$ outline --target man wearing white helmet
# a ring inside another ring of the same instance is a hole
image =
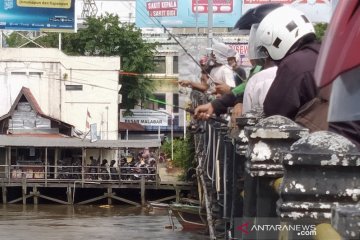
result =
[[[264,112],[266,116],[277,115],[281,115],[294,120],[300,109],[318,95],[318,91],[316,87],[313,74],[320,47],[320,44],[316,42],[316,38],[314,28],[312,24],[302,12],[287,6],[283,6],[269,13],[260,23],[257,30],[256,36],[262,51],[263,51],[278,64],[278,70],[275,78],[268,92],[264,102]]]
[[[211,48],[207,49],[212,51],[210,58],[211,59],[207,59],[207,63],[202,70],[201,82],[199,83],[186,80],[179,81],[180,86],[190,87],[202,91],[207,91],[212,94],[216,93],[216,86],[220,85],[223,86],[227,86],[228,88],[235,87],[235,81],[233,69],[233,66],[230,66],[230,59],[236,59],[237,52],[225,44],[219,42],[215,42]],[[222,94],[222,92],[219,93]]]
[[[216,92],[215,87],[220,84],[225,84],[230,87],[235,87],[235,83],[234,74],[231,66],[228,65],[228,58],[236,57],[236,51],[232,49],[224,43],[215,42],[210,50],[212,51],[212,53],[214,68],[213,67],[210,73],[209,84],[209,90],[212,94]]]

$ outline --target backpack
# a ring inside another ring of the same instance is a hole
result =
[[[331,84],[326,87],[320,89],[318,95],[313,99],[308,102],[301,107],[295,117],[295,122],[307,128],[312,132],[326,130],[328,129],[327,115],[328,113],[329,101],[331,90]]]

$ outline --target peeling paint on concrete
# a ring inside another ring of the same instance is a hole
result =
[[[251,156],[251,161],[255,161],[253,160],[260,161],[264,161],[268,159],[270,159],[271,155],[271,150],[269,146],[265,143],[261,141],[257,143],[256,143],[252,151]]]
[[[300,190],[302,192],[306,192],[306,189],[303,187],[305,186],[299,183],[296,183],[295,186],[295,188]]]
[[[297,219],[301,218],[306,214],[297,212],[292,212],[289,214],[289,218],[290,217],[296,220]]]
[[[281,164],[254,164],[253,166],[259,169],[270,169],[275,170],[273,169],[278,170],[283,170],[283,168]]]
[[[320,203],[320,209],[331,209],[331,204],[328,204]]]
[[[329,160],[321,160],[320,163],[322,166],[327,165],[338,165],[336,164],[340,162],[340,161],[337,155],[336,154],[332,154],[331,157],[331,159]]]
[[[260,128],[262,129],[258,129],[251,133],[250,136],[252,138],[265,138],[270,139],[268,138],[282,139],[286,139],[290,136],[288,132],[279,131],[278,129],[266,129]]]
[[[284,156],[284,160],[288,160],[292,159],[293,155],[289,153],[288,153]]]
[[[300,139],[294,143],[291,147],[291,151],[301,151],[302,149],[306,149],[314,153],[332,153],[336,152],[338,154],[346,154],[350,152],[356,152],[357,150],[356,146],[343,136],[331,132],[323,131],[319,131],[310,134],[307,136]]]
[[[360,194],[360,189],[346,189],[345,191],[346,195],[351,196],[353,201],[357,202],[359,200]]]
[[[248,142],[248,138],[246,137],[245,132],[244,130],[241,130],[238,137],[239,137],[240,141],[244,143],[247,143]]]

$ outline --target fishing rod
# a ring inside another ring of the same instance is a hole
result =
[[[208,72],[204,69],[203,68],[200,64],[185,48],[181,43],[167,28],[155,17],[155,19],[164,29],[175,41],[183,50],[192,60],[192,61],[196,63],[197,66],[204,70],[207,74],[210,80],[215,83],[216,81],[211,77],[210,72]]]
[[[145,98],[148,100],[152,102],[154,102],[178,108],[190,113],[190,114],[194,114],[195,113],[193,109],[180,107],[176,105],[170,104],[163,101],[157,100],[159,99]],[[210,116],[209,119],[213,120],[213,121],[225,124],[229,123],[228,122],[227,120],[219,118],[219,117]]]

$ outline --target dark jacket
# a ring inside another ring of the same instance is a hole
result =
[[[236,104],[237,98],[233,93],[228,93],[230,94],[223,94],[221,97],[221,98],[213,100],[211,103],[214,109],[214,113],[217,115],[219,115],[227,112],[227,108],[229,107],[233,107]]]
[[[329,131],[334,132],[343,136],[347,138],[355,144],[360,151],[360,121],[354,121],[352,122],[330,122],[329,125]]]
[[[297,113],[301,106],[313,99],[317,95],[317,91],[314,78],[314,71],[318,54],[320,48],[320,44],[313,42],[304,45],[294,52],[282,59],[278,65],[278,70],[275,78],[268,92],[264,102],[264,112],[266,116],[281,115],[294,120]]]

